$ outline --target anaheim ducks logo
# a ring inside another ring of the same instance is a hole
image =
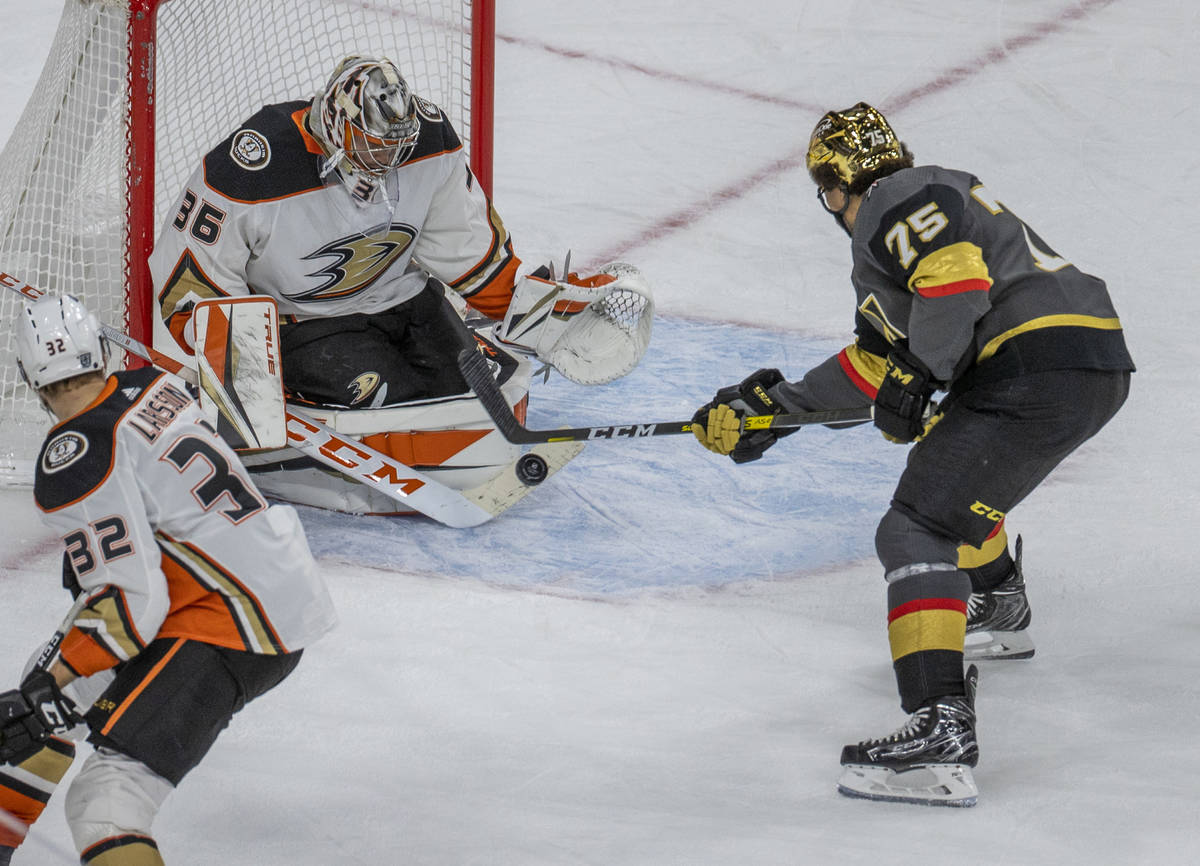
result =
[[[44,473],[51,474],[60,471],[87,453],[89,444],[87,438],[80,433],[69,431],[56,437],[47,444],[42,459],[42,469]]]
[[[355,405],[361,402],[371,395],[377,387],[381,379],[380,375],[375,372],[368,372],[360,375],[351,382],[348,388],[352,396],[349,405]]]
[[[309,274],[311,278],[323,279],[320,285],[297,294],[289,294],[289,299],[298,303],[313,303],[347,298],[363,292],[384,274],[392,264],[403,258],[418,233],[412,226],[398,223],[386,228],[381,226],[331,242],[305,257],[305,261],[333,258],[332,262]]]

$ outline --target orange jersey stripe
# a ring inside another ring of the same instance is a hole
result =
[[[512,298],[516,272],[521,260],[514,258],[489,281],[483,288],[464,298],[467,304],[492,319],[503,319]]]

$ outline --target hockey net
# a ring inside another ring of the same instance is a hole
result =
[[[490,189],[494,0],[71,0],[67,0],[49,58],[0,159],[0,272],[44,290],[75,293],[105,322],[125,329],[140,342],[151,343],[152,292],[146,261],[159,227],[200,157],[264,104],[312,96],[323,84],[338,60],[349,53],[382,54],[396,62],[418,94],[438,104],[455,123],[483,189]],[[21,299],[14,292],[0,291],[0,485],[28,483],[49,418],[18,376],[11,328]]]

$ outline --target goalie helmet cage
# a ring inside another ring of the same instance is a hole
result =
[[[148,344],[153,340],[153,294],[147,261],[155,236],[200,157],[264,104],[312,96],[323,86],[338,59],[350,53],[381,54],[396,62],[417,94],[441,106],[457,128],[481,186],[491,192],[494,0],[67,0],[46,64],[0,158],[0,271],[43,290],[76,294],[101,320]],[[12,329],[20,299],[13,291],[0,294],[0,485],[27,484],[50,419],[18,377]]]

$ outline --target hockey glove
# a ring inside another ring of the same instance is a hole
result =
[[[19,689],[0,693],[0,762],[18,764],[39,750],[42,742],[51,735],[64,733],[84,720],[76,711],[73,702],[62,694],[54,678],[48,671],[36,669],[27,676]]]
[[[713,400],[701,407],[693,416],[691,430],[702,446],[715,453],[730,456],[736,464],[757,460],[780,436],[794,431],[761,430],[744,433],[741,428],[743,418],[750,416],[779,414],[783,408],[767,393],[771,387],[784,381],[781,371],[772,368],[758,370],[736,385],[720,389]]]
[[[922,435],[926,424],[933,412],[930,401],[938,383],[932,379],[930,372],[920,360],[904,350],[897,349],[888,356],[888,362],[883,381],[878,389],[874,403],[874,423],[882,432],[885,438],[897,443],[910,443]]]

